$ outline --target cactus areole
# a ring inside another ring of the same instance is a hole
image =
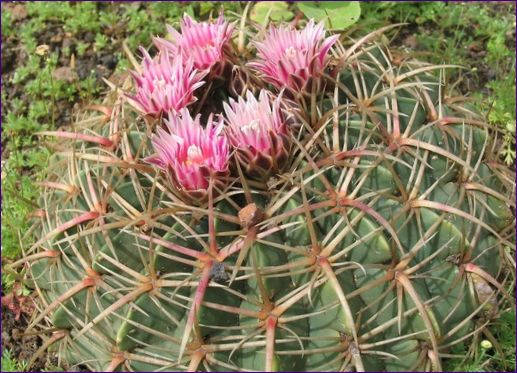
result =
[[[186,16],[180,30],[168,29],[174,40],[154,39],[159,52],[153,58],[144,51],[143,62],[120,88],[113,85],[104,102],[104,115],[90,111],[86,119],[73,125],[76,132],[45,133],[59,136],[59,150],[53,156],[41,186],[40,213],[34,215],[34,244],[26,250],[27,278],[39,294],[39,306],[28,328],[41,334],[66,367],[110,371],[441,371],[443,360],[455,356],[450,350],[486,334],[490,323],[511,298],[505,289],[516,276],[508,246],[514,246],[514,177],[494,155],[498,135],[466,101],[449,90],[443,77],[452,66],[432,66],[404,56],[381,42],[379,36],[394,25],[355,40],[326,35],[322,24],[307,22],[305,29],[274,25],[251,38],[245,52],[238,52],[238,28],[220,16],[216,21],[196,22]]]

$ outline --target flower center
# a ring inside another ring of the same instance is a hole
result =
[[[191,145],[190,145],[187,151],[187,159],[185,163],[198,165],[203,163],[203,155],[202,151],[200,147],[194,144],[193,144]]]
[[[249,134],[251,132],[256,132],[259,128],[259,122],[256,120],[252,120],[252,121],[245,125],[241,127],[241,131],[245,133],[245,134]]]
[[[294,47],[292,46],[291,46],[285,49],[285,56],[289,58],[294,58],[296,55],[296,51]]]
[[[159,78],[161,79],[155,79],[153,82],[155,86],[160,87],[164,87],[166,84],[166,82],[164,78]]]

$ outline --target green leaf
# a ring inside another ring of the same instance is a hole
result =
[[[317,22],[325,20],[325,26],[327,29],[338,30],[343,30],[356,23],[360,16],[361,12],[361,8],[358,1],[343,2],[337,1],[324,1],[320,2],[301,2],[297,3],[300,10],[304,13],[307,18],[314,18]]]
[[[200,8],[200,15],[202,16],[209,13],[213,10],[215,4],[212,2],[202,2],[199,4]]]
[[[266,25],[269,19],[276,21],[288,21],[292,19],[294,15],[288,8],[288,3],[281,1],[265,1],[261,2],[257,2],[253,8],[250,14],[250,18],[254,21],[261,24]]]

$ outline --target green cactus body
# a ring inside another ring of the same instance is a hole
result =
[[[77,125],[78,130],[116,140],[112,149],[89,142],[73,141],[66,150],[55,155],[48,171],[48,180],[74,186],[75,195],[48,187],[42,191],[41,206],[47,214],[36,222],[37,242],[26,254],[54,253],[30,263],[29,277],[40,296],[39,312],[30,326],[41,329],[56,328],[61,332],[53,346],[70,366],[85,366],[93,370],[236,370],[324,371],[345,370],[439,370],[450,348],[482,332],[503,301],[505,281],[515,277],[504,247],[514,244],[513,176],[491,156],[493,135],[483,119],[444,93],[447,87],[436,76],[441,69],[410,60],[396,65],[388,48],[371,43],[358,46],[339,67],[337,82],[327,77],[327,90],[316,99],[316,123],[298,115],[300,125],[287,167],[270,184],[239,178],[213,200],[197,206],[182,201],[166,181],[142,159],[150,155],[150,129],[112,92],[105,101],[114,114],[107,125],[96,116]],[[240,224],[240,211],[253,202],[264,216],[250,225]]]

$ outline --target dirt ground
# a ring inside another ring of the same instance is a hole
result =
[[[28,318],[29,316],[22,313],[19,319],[16,321],[15,314],[5,309],[2,313],[2,350],[7,347],[11,352],[11,356],[20,361],[29,361],[42,345],[42,340],[37,336],[24,336],[23,333],[28,324]],[[46,368],[57,365],[57,357],[52,353],[47,352],[41,355],[30,368],[31,371],[41,371]]]
[[[37,45],[48,45],[48,52],[55,52],[59,54],[58,67],[52,74],[55,79],[64,80],[71,84],[75,84],[79,81],[85,79],[90,75],[91,71],[95,72],[97,86],[106,87],[102,78],[114,79],[113,74],[118,62],[115,53],[121,50],[121,42],[110,43],[101,51],[96,51],[93,45],[95,34],[91,31],[74,33],[66,32],[60,22],[45,22],[46,28],[37,34]],[[17,46],[18,40],[15,34],[6,38],[2,37],[2,88],[6,94],[6,100],[2,102],[2,112],[5,113],[10,100],[17,98],[28,105],[30,104],[30,96],[26,93],[24,84],[11,84],[12,77],[17,67],[29,57],[25,49]],[[55,110],[56,114],[55,123],[57,127],[68,124],[72,118],[72,114],[85,104],[80,102],[71,102],[65,98],[55,103]],[[1,8],[9,10],[12,15],[12,28],[18,28],[27,18],[27,12],[23,4],[4,3]],[[106,36],[112,37],[116,40],[123,40],[125,36],[124,25],[120,22],[104,32]],[[76,52],[80,41],[91,46],[81,55]],[[62,51],[67,48],[74,57],[74,62]],[[105,5],[99,4],[101,8]],[[42,62],[41,67],[45,67]]]

